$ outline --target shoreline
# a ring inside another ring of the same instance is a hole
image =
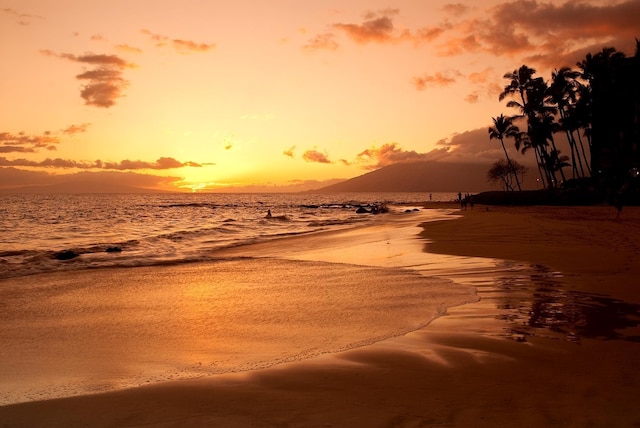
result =
[[[622,220],[616,223],[607,207],[495,208],[476,207],[456,219],[422,224],[422,240],[412,238],[427,252],[437,254],[459,254],[461,266],[454,280],[476,286],[482,301],[451,308],[423,329],[362,348],[253,372],[216,376],[212,378],[167,383],[109,393],[0,407],[0,420],[7,426],[209,426],[220,424],[231,426],[510,426],[517,424],[528,426],[627,426],[640,423],[640,410],[636,409],[634,396],[640,383],[634,356],[640,351],[638,323],[640,297],[634,284],[640,270],[636,258],[640,211],[625,209]],[[498,258],[506,254],[512,255],[504,261],[474,264],[471,255]],[[448,277],[441,267],[426,263],[418,271]],[[389,252],[387,258],[407,257],[404,263],[413,263],[412,256]]]

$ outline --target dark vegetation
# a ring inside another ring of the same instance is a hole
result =
[[[493,126],[488,129],[490,140],[497,140],[501,143],[506,160],[496,161],[488,173],[488,179],[501,184],[506,192],[485,192],[476,198],[478,203],[537,204],[582,204],[603,203],[623,199],[625,204],[640,204],[640,41],[636,40],[636,51],[634,57],[628,57],[614,48],[605,48],[594,56],[590,53],[581,61],[576,64],[579,70],[564,67],[553,71],[550,82],[535,76],[536,71],[525,65],[503,76],[509,81],[500,95],[500,100],[508,99],[506,106],[516,111],[512,116],[499,115],[493,119]],[[514,144],[517,150],[523,154],[531,153],[535,156],[541,191],[522,191],[521,185],[524,168],[509,157],[506,147],[508,143]],[[569,144],[569,154],[564,154],[557,148],[555,135],[562,132]]]

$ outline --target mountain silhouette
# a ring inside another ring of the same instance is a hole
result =
[[[478,192],[493,189],[486,177],[491,165],[483,164],[434,162],[429,161],[411,163],[401,163],[388,166],[345,181],[316,190],[316,192],[427,192]]]

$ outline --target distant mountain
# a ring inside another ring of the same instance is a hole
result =
[[[164,191],[157,189],[163,184],[175,181],[175,179],[127,172],[112,171],[90,172],[84,172],[62,175],[52,175],[44,173],[18,170],[14,168],[0,168],[0,183],[4,184],[6,188],[0,188],[0,193],[156,193]]]
[[[477,192],[494,189],[485,177],[491,165],[485,164],[469,164],[426,161],[421,162],[391,165],[339,183],[316,190],[316,192],[463,192]]]
[[[61,183],[49,185],[30,186],[26,186],[15,189],[8,189],[0,190],[0,193],[44,193],[49,194],[72,193],[158,193],[162,191],[145,189],[136,187],[116,184],[98,186],[93,183],[86,183],[84,184],[73,182]]]

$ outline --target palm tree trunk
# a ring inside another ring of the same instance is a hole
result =
[[[585,164],[586,164],[589,175],[591,175],[591,169],[589,160],[587,158],[584,146],[584,144],[580,135],[580,132],[577,132],[580,145]],[[590,137],[587,135],[589,147],[591,148],[591,146]]]
[[[562,128],[564,129],[570,148],[571,153],[572,171],[572,175],[574,179],[580,176],[578,172],[578,161],[582,168],[580,157],[575,146],[575,139],[572,133],[568,127],[566,121],[566,117],[563,106],[559,110],[560,117],[563,125]]]
[[[585,176],[584,166],[583,164],[582,157],[578,149],[578,145],[575,138],[574,133],[575,132],[571,129],[572,130],[568,130],[570,137],[571,135],[571,139],[573,142],[573,148],[575,151],[578,163],[580,170],[580,175],[583,179]],[[583,150],[584,152],[584,147]]]
[[[504,141],[501,137],[500,139],[505,156],[508,163],[514,176],[519,192],[520,191],[522,190],[521,187],[516,171],[510,159],[504,143]]]
[[[536,158],[536,162],[540,177],[542,186],[544,188],[546,188],[546,184],[544,176],[541,165],[542,163],[539,153],[537,148],[534,148],[534,153]]]
[[[552,146],[553,151],[555,152],[557,156],[559,156],[559,152],[556,147],[554,137],[553,139],[553,135],[550,135],[549,139],[550,139]],[[564,174],[562,166],[561,168],[560,166],[559,171],[563,182],[566,182],[566,178]],[[555,177],[555,171],[553,171],[554,179]]]

